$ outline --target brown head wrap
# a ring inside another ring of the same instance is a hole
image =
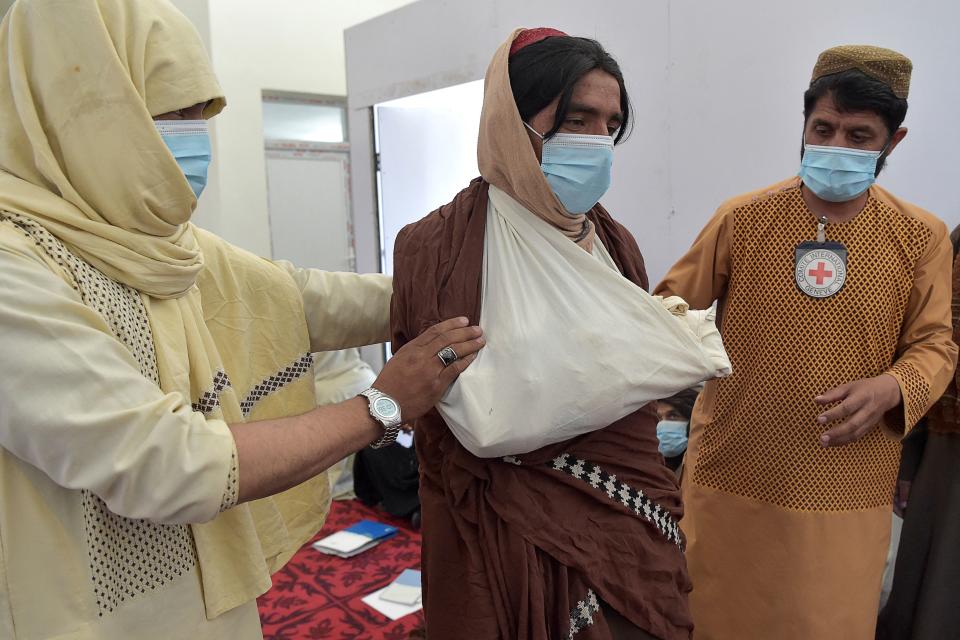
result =
[[[486,74],[478,147],[478,164],[482,178],[505,192],[534,214],[553,225],[587,251],[592,251],[595,230],[585,214],[570,215],[553,192],[542,171],[515,102],[509,78],[509,57],[517,42],[516,50],[550,36],[566,34],[550,29],[523,30],[518,28],[496,51]]]

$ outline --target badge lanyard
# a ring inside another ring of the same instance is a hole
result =
[[[846,282],[848,251],[842,243],[826,241],[826,229],[827,219],[825,215],[818,220],[816,241],[802,242],[795,247],[795,281],[798,289],[809,297],[819,299],[828,298],[838,293]]]

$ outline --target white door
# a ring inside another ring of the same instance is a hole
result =
[[[392,274],[394,244],[397,233],[405,226],[420,219],[449,201],[473,179],[478,176],[476,150],[482,99],[482,83],[469,83],[376,105],[377,150],[379,154],[378,188],[384,273]]]

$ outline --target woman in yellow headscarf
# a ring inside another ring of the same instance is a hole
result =
[[[480,330],[457,318],[438,325],[393,358],[366,396],[316,409],[310,353],[384,341],[388,335],[389,278],[302,270],[256,258],[189,224],[210,161],[206,122],[226,105],[198,37],[188,21],[165,0],[18,0],[0,25],[0,403],[0,637],[18,639],[261,638],[255,598],[270,586],[270,576],[321,526],[330,498],[325,468],[370,442],[388,443],[402,420],[415,418],[432,406],[482,345]]]

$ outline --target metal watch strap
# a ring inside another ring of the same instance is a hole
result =
[[[384,424],[384,435],[376,441],[370,444],[370,448],[377,449],[385,447],[394,444],[396,441],[400,431],[400,424],[389,427]]]
[[[372,387],[359,394],[367,398],[368,402],[368,409],[371,416],[384,427],[384,434],[377,440],[369,445],[370,448],[377,449],[388,446],[396,442],[402,424],[402,420],[391,421],[385,420],[374,410],[374,405],[379,398],[385,397],[389,399],[399,406],[393,398]]]

